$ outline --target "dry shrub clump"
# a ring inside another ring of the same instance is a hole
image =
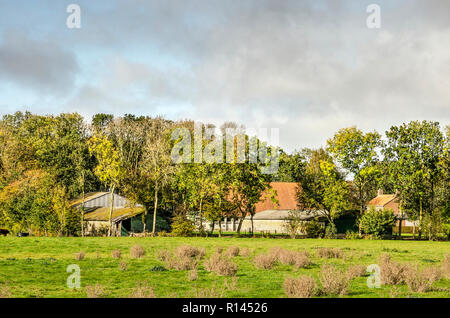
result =
[[[10,298],[12,294],[10,289],[8,285],[6,284],[4,285],[0,285],[0,298]]]
[[[136,244],[137,245],[133,245],[130,250],[130,254],[132,258],[140,258],[144,256],[146,252],[144,248],[140,245]]]
[[[362,265],[353,265],[347,268],[347,275],[350,280],[358,277],[362,277],[366,275],[366,266]]]
[[[220,254],[224,251],[224,247],[220,246],[217,246],[216,249],[216,253]]]
[[[196,298],[223,298],[226,291],[232,291],[237,289],[236,284],[237,286],[237,277],[233,277],[229,283],[228,279],[224,279],[224,284],[222,288],[217,287],[215,281],[213,286],[209,288],[200,289],[197,289],[194,293],[193,297]]]
[[[117,250],[113,250],[111,254],[112,258],[119,259],[121,258],[121,254],[122,254],[121,250],[115,249]]]
[[[85,256],[85,253],[83,251],[79,251],[81,252],[75,253],[75,259],[81,261],[79,260],[83,260]]]
[[[126,261],[124,260],[120,262],[118,266],[120,270],[124,271],[128,269],[128,266]]]
[[[450,254],[446,254],[443,261],[442,268],[442,272],[444,277],[448,279],[450,279]]]
[[[219,275],[224,276],[235,276],[238,270],[238,266],[230,260],[230,258],[225,255],[216,253],[212,255],[209,259],[204,262],[204,266],[207,271],[214,272]]]
[[[281,263],[287,265],[294,265],[295,269],[303,268],[312,264],[309,258],[309,253],[306,251],[302,251],[300,252],[287,250],[282,248],[277,247],[273,248],[269,251],[269,255],[273,255],[273,257]]]
[[[325,264],[327,265],[323,265],[319,274],[319,278],[322,286],[322,290],[324,294],[329,295],[343,295],[347,294],[348,288],[350,283],[350,279],[348,277],[346,273],[338,269],[334,266]]]
[[[230,246],[227,250],[227,255],[231,257],[234,257],[239,255],[240,250],[238,246]]]
[[[86,289],[87,297],[90,298],[99,298],[105,295],[105,289],[101,284],[97,283],[94,285],[89,285],[85,287]]]
[[[137,286],[133,291],[130,296],[130,298],[156,298],[153,287],[149,286],[147,282],[143,283],[139,282],[138,281]]]
[[[318,286],[314,278],[307,276],[301,276],[297,278],[286,278],[283,285],[284,290],[287,296],[291,298],[309,298],[317,295],[319,291]]]
[[[252,254],[253,250],[249,248],[242,248],[240,251],[240,255],[243,257],[248,257]]]
[[[276,265],[277,263],[277,256],[271,253],[267,254],[262,254],[258,255],[254,258],[254,262],[255,266],[259,269],[270,269]]]
[[[401,284],[405,282],[405,277],[408,266],[405,264],[398,263],[391,260],[391,257],[387,252],[379,257],[378,261],[380,268],[380,273],[381,283],[385,285],[392,285]]]
[[[181,245],[176,248],[174,252],[175,256],[182,258],[185,257],[193,258],[194,257],[201,258],[205,256],[206,252],[204,248],[199,248],[188,245]]]
[[[172,257],[172,253],[170,251],[166,250],[161,250],[157,252],[156,257],[159,260],[163,262],[165,262],[171,259]]]
[[[414,266],[411,266],[406,268],[405,275],[405,281],[408,287],[411,292],[423,293],[428,291],[431,289],[431,285],[436,281],[440,280],[441,276],[441,270],[435,266],[427,267],[421,270],[418,268],[418,264]]]
[[[344,257],[344,253],[341,249],[337,248],[320,248],[318,249],[317,250],[317,256],[321,258],[342,258]]]
[[[187,276],[189,281],[196,281],[198,278],[198,271],[195,267],[195,269],[193,269],[189,271]]]

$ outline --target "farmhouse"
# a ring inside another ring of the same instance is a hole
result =
[[[394,226],[394,231],[398,231],[408,232],[412,231],[416,224],[403,216],[399,208],[399,200],[397,194],[383,194],[382,189],[378,190],[378,195],[367,203],[367,208],[373,207],[377,210],[392,210],[399,220],[397,222],[395,228]]]
[[[101,236],[107,233],[109,226],[109,220],[111,192],[96,192],[85,195],[84,201],[82,197],[71,202],[71,207],[75,208],[84,209],[85,231],[85,235]],[[129,232],[142,232],[143,228],[142,218],[141,216],[144,211],[143,205],[134,204],[128,199],[118,194],[114,194],[112,219],[113,225],[113,236],[128,236]]]
[[[262,195],[262,200],[255,205],[255,214],[253,217],[253,232],[280,233],[285,233],[284,225],[288,216],[290,211],[294,210],[298,211],[297,200],[297,194],[298,184],[294,182],[272,182],[271,185],[272,189],[276,191],[276,197],[278,201],[278,204],[274,203],[266,193]],[[222,224],[222,230],[227,231],[237,231],[237,220],[233,219],[226,219]],[[306,221],[313,219],[321,214],[319,211],[307,212],[309,211],[301,211],[300,218]],[[241,230],[244,232],[251,232],[252,226],[251,216],[249,214],[243,221]]]

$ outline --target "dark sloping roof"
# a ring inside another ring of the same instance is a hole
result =
[[[90,192],[92,193],[88,193],[85,195],[84,202],[86,202],[95,199],[104,195],[109,194],[109,192]],[[83,202],[83,198],[81,197],[71,201],[70,204],[71,207],[75,207],[82,204]]]
[[[125,208],[114,208],[112,216],[112,220],[115,222],[120,220],[127,219],[136,215],[138,215],[144,212],[144,208],[140,207],[129,207]],[[84,219],[87,221],[108,221],[109,219],[110,207],[105,207],[103,208],[98,208],[91,212],[85,214]]]
[[[263,200],[257,203],[255,213],[261,213],[262,211],[273,210],[297,210],[297,190],[298,184],[294,182],[270,182],[272,189],[276,190],[277,195],[276,197],[279,202],[278,206],[271,201],[270,197],[268,197],[266,192],[263,196]]]

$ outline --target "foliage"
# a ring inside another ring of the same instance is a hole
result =
[[[186,217],[185,215],[179,214],[172,219],[172,223],[171,225],[172,229],[171,234],[175,236],[180,236],[184,237],[188,236],[192,236],[195,228],[193,222]]]
[[[373,207],[370,207],[360,219],[359,227],[362,233],[368,234],[380,238],[384,235],[392,234],[392,228],[396,221],[396,216],[392,210],[377,210]]]

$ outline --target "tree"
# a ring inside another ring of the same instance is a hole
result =
[[[158,204],[158,194],[165,186],[169,184],[171,178],[174,172],[174,164],[172,163],[170,143],[170,124],[162,118],[157,118],[152,121],[152,129],[149,130],[149,134],[146,141],[143,159],[141,163],[143,171],[146,173],[154,188],[154,204],[153,225],[152,234],[154,235],[156,231],[156,223]],[[145,230],[145,222],[144,224],[144,232]]]
[[[298,197],[299,207],[303,210],[311,210],[322,211],[334,230],[335,227],[334,220],[344,211],[350,207],[349,198],[349,188],[348,184],[344,179],[343,175],[334,164],[329,154],[324,149],[312,150],[305,149],[304,153],[308,160],[298,188]]]
[[[112,143],[104,133],[96,131],[92,137],[90,138],[88,143],[90,152],[96,156],[98,163],[94,170],[94,172],[104,184],[108,186],[110,190],[110,202],[109,223],[108,236],[112,236],[112,217],[114,206],[114,194],[116,189],[120,184],[120,180],[124,172],[120,160],[119,153]]]
[[[332,138],[327,141],[327,149],[341,165],[345,169],[353,174],[353,181],[357,191],[357,200],[361,216],[366,208],[366,204],[375,194],[381,172],[377,164],[378,160],[378,151],[381,144],[381,136],[376,132],[364,133],[355,127],[350,127],[339,130]]]
[[[444,154],[444,138],[439,128],[439,123],[426,121],[412,121],[410,123],[392,127],[386,132],[387,142],[386,147],[382,150],[388,164],[390,177],[398,193],[400,201],[400,209],[408,214],[412,218],[418,219],[421,225],[424,212],[430,215],[436,206],[436,188],[439,182],[443,178],[442,170],[438,168]],[[419,226],[419,238],[421,235],[421,230]]]

